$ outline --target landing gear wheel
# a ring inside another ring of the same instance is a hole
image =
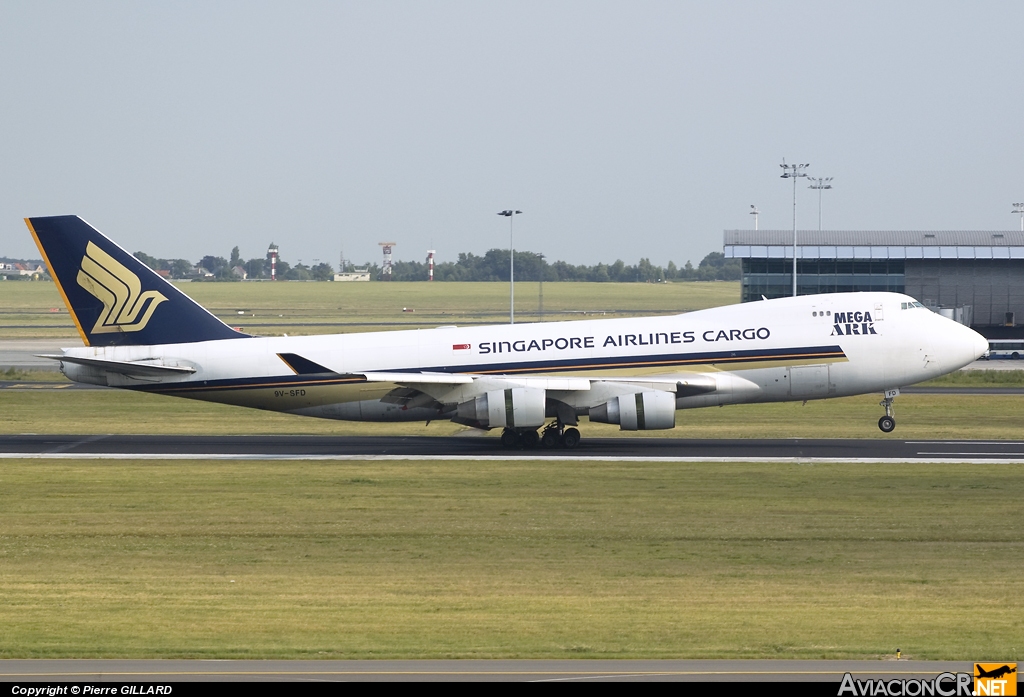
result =
[[[575,428],[567,428],[562,435],[562,445],[567,449],[573,449],[577,447],[580,441],[580,432]]]
[[[534,448],[538,445],[539,439],[537,431],[525,431],[520,434],[519,440],[522,447],[528,449]]]
[[[885,433],[891,433],[895,428],[896,422],[895,422],[893,406],[894,399],[901,393],[897,387],[892,389],[887,389],[884,394],[884,399],[879,403],[885,410],[885,415],[879,419],[878,424],[881,431]]]
[[[541,438],[541,443],[544,448],[551,449],[558,447],[561,441],[558,433],[556,429],[546,429]]]
[[[505,429],[501,436],[501,444],[506,449],[512,449],[519,446],[519,438],[517,434],[510,429]]]

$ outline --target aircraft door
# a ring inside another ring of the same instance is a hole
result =
[[[804,366],[793,366],[789,367],[790,395],[797,398],[811,398],[826,397],[835,390],[835,386],[831,383],[829,365],[824,364]]]

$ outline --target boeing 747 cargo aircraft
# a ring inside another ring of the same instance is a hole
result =
[[[300,337],[257,337],[232,329],[77,216],[27,218],[27,223],[86,345],[49,357],[60,362],[64,375],[75,381],[329,419],[388,422],[447,419],[481,429],[501,428],[504,447],[577,447],[580,416],[629,430],[673,429],[678,410],[730,404],[820,399],[876,392],[883,394],[880,430],[894,430],[893,401],[901,387],[956,371],[986,353],[987,341],[975,331],[929,311],[909,296],[893,293],[842,293],[767,300],[669,316],[415,330]]]

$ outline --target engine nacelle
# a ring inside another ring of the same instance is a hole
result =
[[[512,388],[510,389],[491,391],[472,400],[459,404],[457,408],[458,417],[464,420],[476,421],[486,428],[509,427],[535,428],[545,424],[545,409],[546,397],[545,390],[533,388]]]
[[[590,421],[619,424],[622,431],[670,429],[675,426],[676,403],[674,393],[661,391],[646,391],[620,396],[589,410]]]

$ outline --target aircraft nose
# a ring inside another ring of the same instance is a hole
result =
[[[986,338],[974,330],[970,330],[973,335],[973,345],[975,358],[978,359],[985,355],[989,350],[989,344]]]

